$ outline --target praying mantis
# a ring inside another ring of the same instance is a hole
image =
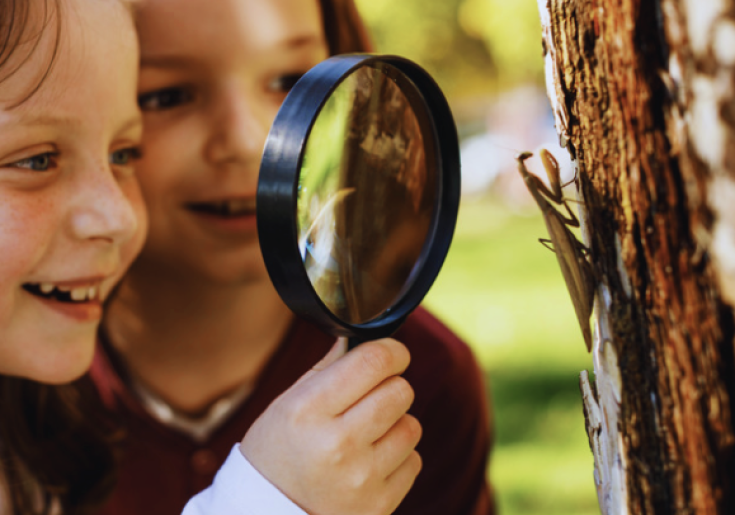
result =
[[[541,210],[549,235],[549,239],[538,239],[555,253],[575,310],[588,352],[592,349],[592,337],[589,321],[592,311],[594,296],[597,280],[592,264],[587,259],[588,249],[571,231],[568,227],[580,227],[579,220],[570,209],[568,202],[563,196],[559,168],[556,160],[547,150],[543,149],[538,153],[549,179],[550,189],[535,175],[527,169],[524,162],[533,155],[529,152],[520,153],[517,157],[519,171],[529,191]],[[557,210],[552,203],[565,208],[569,216],[567,217]]]

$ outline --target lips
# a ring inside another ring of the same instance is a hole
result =
[[[23,284],[22,288],[48,308],[75,322],[87,324],[92,323],[99,323],[102,315],[102,296],[101,287],[104,277],[99,278],[69,281],[55,283],[49,282],[27,283]]]
[[[255,214],[256,203],[255,198],[248,198],[244,199],[231,199],[215,201],[199,202],[186,203],[186,207],[190,210],[195,212],[227,218],[231,218],[251,215]]]

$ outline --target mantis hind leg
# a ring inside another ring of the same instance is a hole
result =
[[[574,227],[580,227],[580,223],[578,218],[573,212],[568,204],[569,200],[563,199],[559,204],[564,206],[569,216],[570,217],[565,217],[557,211],[559,218],[567,225]]]
[[[553,252],[556,252],[553,246],[553,241],[550,239],[545,239],[539,238],[538,241],[545,247]]]

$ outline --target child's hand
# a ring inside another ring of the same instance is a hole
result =
[[[415,449],[421,435],[421,427],[416,419],[406,413],[413,400],[413,389],[400,375],[407,367],[410,359],[407,349],[395,339],[385,339],[364,343],[345,355],[345,342],[341,339],[323,359],[271,404],[254,423],[242,441],[240,450],[254,467],[293,501],[312,515],[385,515],[393,512],[409,490],[421,468],[421,460]]]

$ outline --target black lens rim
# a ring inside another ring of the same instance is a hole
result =
[[[424,69],[407,59],[391,55],[347,54],[332,57],[315,66],[296,83],[285,99],[268,134],[262,157],[257,190],[257,226],[261,251],[270,279],[282,299],[294,313],[315,323],[330,333],[360,340],[367,340],[390,336],[421,302],[433,284],[444,262],[454,234],[460,198],[460,165],[457,129],[447,101],[437,84]],[[400,81],[415,86],[416,92],[405,92],[407,96],[423,98],[431,127],[425,129],[433,135],[437,161],[438,192],[434,218],[417,270],[408,286],[394,305],[377,318],[361,324],[350,324],[334,315],[318,296],[307,275],[298,247],[298,231],[295,213],[298,196],[297,185],[307,138],[318,114],[332,91],[356,68],[376,63],[386,63],[398,69],[410,81]]]

